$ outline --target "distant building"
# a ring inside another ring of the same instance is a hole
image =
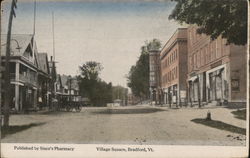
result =
[[[239,46],[231,44],[227,45],[226,39],[223,39],[220,35],[216,40],[211,40],[209,36],[202,34],[201,35],[196,33],[197,27],[195,26],[189,26],[188,29],[188,91],[188,99],[190,103],[197,103],[200,98],[200,102],[204,103],[208,103],[213,102],[217,104],[227,103],[228,102],[237,104],[246,102],[246,92],[247,86],[246,82],[247,74],[246,67],[247,69],[247,51],[246,46]]]
[[[59,75],[60,77],[61,87],[59,88],[62,88],[57,90],[57,95],[67,97],[69,100],[69,96],[71,96],[71,101],[80,101],[79,94],[79,87],[78,82],[76,77],[73,77],[69,76],[62,74],[64,75]]]
[[[128,89],[123,87],[119,85],[115,86],[113,86],[112,89],[112,98],[113,102],[119,102],[120,99],[120,105],[122,106],[126,106],[128,103]]]
[[[57,85],[59,78],[58,80],[58,75],[56,69],[56,63],[53,58],[51,55],[49,63],[49,68],[51,80],[50,84],[51,92],[51,99],[56,97]]]
[[[140,98],[135,96],[131,93],[128,93],[127,102],[128,105],[135,105],[139,103],[140,103]]]
[[[163,93],[163,100],[164,104],[175,104],[179,105],[181,103],[185,104],[186,100],[186,92],[187,88],[186,84],[187,74],[187,28],[178,28],[176,31],[163,47],[160,54],[161,72],[161,86]]]
[[[161,86],[161,73],[160,60],[160,51],[156,50],[150,50],[149,53],[149,85],[150,97],[151,101],[155,102],[157,104],[161,104],[162,97]]]

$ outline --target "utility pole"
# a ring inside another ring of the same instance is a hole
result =
[[[69,78],[69,85],[70,83],[69,88],[69,98],[70,106],[72,106],[71,92],[72,86],[72,79],[70,75]]]
[[[3,125],[4,127],[8,127],[9,125],[9,118],[10,100],[10,67],[9,69],[10,65],[9,63],[10,57],[10,49],[11,33],[13,17],[17,17],[16,16],[14,9],[18,7],[16,6],[17,0],[12,0],[12,2],[10,12],[8,27],[7,38],[6,50],[5,63],[5,73],[4,77],[5,81],[5,90],[4,95],[5,93],[4,102],[4,120]]]
[[[1,69],[3,69],[2,64],[2,57],[1,44],[0,46],[0,135],[1,135],[2,119],[2,80],[3,82],[2,77],[3,70]],[[0,45],[1,43],[1,25],[2,9],[2,1],[4,0],[0,0]],[[1,149],[1,145],[0,147]]]
[[[54,32],[54,12],[52,12],[52,26],[53,40],[53,60],[55,63],[55,38],[54,35],[55,37]]]

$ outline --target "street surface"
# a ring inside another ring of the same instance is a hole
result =
[[[154,107],[147,105],[142,105],[138,106],[116,107],[111,108],[101,107],[103,108],[88,107],[84,107],[80,113],[76,112],[67,112],[24,114],[12,115],[10,119],[10,125],[18,127],[19,131],[15,133],[9,134],[2,138],[2,143],[12,143],[16,142],[21,143],[74,143],[93,144],[97,143],[108,144],[149,144],[188,145],[245,145],[246,141],[245,135],[230,132],[195,123],[191,121],[193,119],[206,117],[208,110],[211,112],[212,119],[221,121],[242,128],[246,128],[246,121],[235,118],[231,112],[236,109],[229,109],[220,107],[199,109],[197,108],[192,108],[170,109],[166,107]],[[240,140],[235,139],[237,136]]]

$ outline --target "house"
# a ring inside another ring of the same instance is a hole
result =
[[[71,100],[72,101],[80,101],[79,92],[79,87],[78,82],[76,77],[74,77],[68,76],[63,74],[62,76],[61,74],[61,79],[63,92],[62,94],[63,96],[67,96],[69,100],[70,98]]]
[[[39,106],[40,107],[49,107],[51,98],[51,90],[50,86],[51,78],[50,74],[49,63],[47,53],[39,53],[37,54],[38,68],[38,86],[37,84],[38,89],[38,93],[37,98]]]
[[[169,104],[171,107],[171,104],[177,104],[175,105],[185,104],[186,100],[186,92],[187,88],[186,84],[187,74],[187,28],[178,28],[174,34],[172,36],[166,43],[162,49],[160,53],[161,75],[161,86],[163,93],[163,100],[164,104]]]
[[[240,46],[232,44],[227,44],[227,41],[220,36],[217,39],[213,40],[208,36],[203,34],[197,34],[197,26],[191,25],[187,29],[188,35],[188,74],[187,78],[188,86],[188,99],[190,103],[195,103],[199,102],[206,104],[211,102],[215,104],[220,105],[229,103],[238,105],[246,103],[247,75],[247,46]]]
[[[32,108],[37,108],[37,77],[38,71],[37,50],[36,44],[34,40],[34,36],[26,34],[12,34],[10,43],[11,49],[10,64],[11,90],[10,88],[11,108],[19,111],[26,110]],[[3,67],[5,63],[6,47],[6,41],[7,35],[2,34],[1,37],[1,43],[2,61]],[[4,92],[0,95],[2,95],[4,100]]]
[[[56,96],[56,90],[57,86],[56,88],[58,81],[58,77],[56,69],[56,62],[54,61],[52,55],[50,58],[49,64],[49,68],[50,76],[51,80],[49,85],[51,89],[51,98],[55,98]]]

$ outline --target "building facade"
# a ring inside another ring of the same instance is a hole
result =
[[[150,98],[152,102],[155,102],[155,104],[161,104],[162,99],[161,82],[161,75],[160,71],[161,67],[160,62],[160,51],[156,50],[150,50],[149,53],[149,84]]]
[[[163,94],[163,100],[164,104],[168,104],[171,106],[172,104],[181,105],[186,103],[186,92],[187,88],[186,84],[187,66],[187,28],[178,28],[176,31],[163,47],[160,54],[161,74],[161,86]]]
[[[196,34],[197,26],[193,26],[188,27],[188,73],[187,77],[188,93],[188,100],[190,104],[198,103],[202,104],[213,103],[219,105],[230,103],[246,103],[246,77],[247,79],[246,67],[247,51],[246,46],[239,46],[231,44],[227,44],[226,39],[223,39],[221,36],[214,40],[212,40],[209,36],[202,34]]]
[[[37,101],[38,99],[38,105],[40,109],[47,107],[49,107],[51,103],[50,104],[51,92],[50,84],[51,80],[49,68],[49,65],[47,53],[39,53],[37,54],[38,68],[38,80],[37,84],[38,90]]]
[[[10,105],[12,110],[20,111],[37,108],[37,75],[38,71],[37,54],[37,50],[34,39],[33,35],[15,34],[11,38],[11,43],[10,66],[10,70],[11,90],[10,97],[11,101]],[[1,35],[1,43],[2,61],[3,67],[5,63],[6,47],[6,39],[7,35]],[[4,101],[4,92],[2,92],[2,96]]]

